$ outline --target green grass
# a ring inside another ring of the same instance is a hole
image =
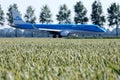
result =
[[[10,38],[3,38],[5,39],[0,39],[0,80],[119,80],[120,78],[120,40],[118,39],[47,39],[33,38],[35,39],[29,38],[14,38],[8,39]]]

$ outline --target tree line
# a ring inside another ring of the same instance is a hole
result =
[[[91,24],[100,25],[98,26],[103,27],[106,22],[108,22],[108,26],[112,27],[115,26],[116,28],[116,36],[118,36],[118,30],[120,23],[120,6],[119,4],[114,2],[115,3],[111,3],[111,4],[107,9],[107,14],[109,15],[103,15],[102,5],[100,1],[99,0],[95,0],[91,6],[92,8],[91,12],[92,11],[90,16],[91,16],[90,20],[87,16],[87,10],[81,1],[76,2],[76,4],[74,6],[74,11],[75,15],[74,17],[74,21],[73,23],[70,17],[71,17],[71,11],[67,6],[66,4],[60,5],[60,7],[58,13],[56,15],[56,19],[58,22],[58,24],[74,24],[72,23],[77,24],[87,24],[88,21],[90,21],[93,23]],[[51,24],[53,21],[51,17],[52,17],[52,13],[49,7],[47,6],[49,5],[43,5],[41,9],[39,15],[39,22],[43,24]],[[26,12],[24,16],[25,22],[33,23],[34,24],[36,20],[35,11],[32,6],[28,6],[26,10]],[[17,4],[12,4],[14,5],[9,5],[8,12],[7,10],[6,16],[7,14],[7,19],[8,25],[12,26],[13,22],[13,19],[11,9],[14,8],[20,13],[20,10],[19,12]],[[5,13],[4,12],[2,9],[1,4],[0,6],[0,25],[3,26],[5,22],[5,16],[4,18]]]

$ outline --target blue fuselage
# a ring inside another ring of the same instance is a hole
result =
[[[95,32],[101,32],[99,33],[104,32],[105,32],[105,29],[102,28],[96,25],[92,25],[80,24],[77,25],[73,24],[15,24],[16,29],[17,28],[24,29],[35,29],[35,28],[39,29],[44,30],[44,29],[49,31],[50,30],[54,30],[52,31],[56,30],[61,31],[67,30],[78,31],[82,31]]]

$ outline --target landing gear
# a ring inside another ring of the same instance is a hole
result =
[[[58,37],[54,34],[53,37],[54,38]]]
[[[62,36],[60,35],[58,35],[58,38],[62,38]]]
[[[56,38],[62,38],[62,37],[59,32],[50,32],[53,36],[51,37]]]
[[[54,34],[53,37],[54,38],[63,38],[61,37],[63,36],[59,35]]]

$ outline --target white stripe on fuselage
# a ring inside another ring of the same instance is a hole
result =
[[[77,33],[90,34],[99,34],[103,32],[98,32],[90,31],[78,30],[70,30],[70,33]]]
[[[52,31],[61,32],[63,30],[52,29],[40,28],[37,29],[47,31]]]
[[[53,31],[57,32],[68,31],[70,33],[102,33],[100,32],[89,31],[79,30],[66,30],[68,29],[64,30],[52,29],[41,28],[37,28],[40,30],[45,31]]]

